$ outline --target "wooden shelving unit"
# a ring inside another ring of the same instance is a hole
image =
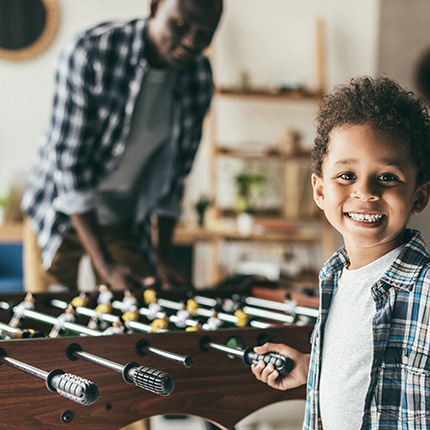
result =
[[[333,231],[317,209],[312,210],[313,201],[311,190],[306,190],[308,202],[306,205],[308,214],[298,208],[293,215],[283,208],[267,208],[255,211],[254,228],[249,235],[240,234],[233,221],[235,216],[234,209],[220,206],[217,202],[217,185],[218,180],[216,168],[217,160],[225,157],[243,161],[247,163],[279,163],[283,166],[289,166],[293,176],[299,173],[299,166],[310,166],[310,150],[286,151],[273,141],[273,145],[238,142],[238,146],[224,143],[217,135],[216,129],[220,124],[217,112],[217,100],[228,99],[230,104],[240,103],[252,104],[262,102],[288,103],[305,102],[315,106],[325,92],[326,79],[325,74],[325,39],[323,22],[319,21],[316,24],[316,88],[293,87],[289,88],[278,88],[255,86],[246,87],[220,86],[216,88],[212,110],[208,119],[207,128],[210,138],[210,178],[211,188],[208,193],[215,198],[215,206],[212,210],[212,217],[205,227],[193,231],[189,229],[177,230],[176,241],[193,240],[210,243],[216,248],[232,242],[245,242],[249,248],[256,242],[283,244],[299,243],[311,247],[320,247],[322,256],[327,257],[335,250],[335,240]],[[302,184],[296,185],[291,182],[288,199],[303,199]],[[211,266],[217,266],[216,256],[217,252],[213,252],[215,260],[211,262]]]

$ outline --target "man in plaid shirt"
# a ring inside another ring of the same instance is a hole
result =
[[[430,427],[430,255],[419,232],[406,228],[410,215],[422,213],[428,203],[430,192],[430,118],[423,103],[390,79],[362,77],[353,79],[349,85],[340,86],[323,99],[318,119],[317,135],[312,153],[314,199],[329,221],[342,235],[345,245],[328,260],[320,272],[320,313],[313,332],[311,355],[304,354],[283,344],[267,344],[254,350],[259,353],[273,351],[289,356],[295,363],[295,367],[287,377],[281,379],[273,367],[262,362],[252,366],[252,371],[258,379],[277,389],[287,389],[308,383],[304,429],[345,430],[424,430]]]
[[[166,289],[188,280],[171,258],[171,243],[174,226],[179,216],[185,177],[190,171],[201,137],[203,119],[209,108],[214,88],[210,63],[201,53],[210,44],[222,12],[222,0],[152,0],[150,17],[125,23],[113,22],[103,23],[80,34],[61,54],[56,71],[56,87],[49,127],[43,136],[30,172],[22,206],[27,218],[25,229],[25,265],[26,287],[29,291],[43,291],[55,283],[75,290],[79,260],[85,252],[90,255],[98,280],[120,290],[141,285],[148,276],[159,276]],[[152,249],[150,220],[156,216],[159,232],[157,249]]]

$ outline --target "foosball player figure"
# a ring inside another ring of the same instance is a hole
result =
[[[75,309],[78,307],[87,307],[88,305],[89,300],[89,296],[87,292],[81,292],[78,296],[74,297],[70,302]]]
[[[237,304],[235,302],[232,298],[227,298],[224,298],[222,302],[221,307],[224,312],[229,314],[233,314],[238,308]]]
[[[184,302],[180,302],[180,308],[177,312],[176,314],[177,320],[174,324],[179,328],[185,328],[187,325],[187,321],[191,316]]]
[[[136,306],[136,308],[128,310],[129,311],[124,312],[121,316],[122,319],[126,325],[130,321],[138,321],[139,319],[139,310]]]
[[[109,305],[111,306],[113,299],[113,294],[111,290],[108,285],[102,283],[99,287],[99,293],[97,299],[97,305]]]
[[[103,330],[108,327],[108,323],[102,320],[101,317],[102,314],[110,314],[112,311],[112,307],[113,293],[107,285],[103,284],[99,286],[99,294],[97,300],[97,305],[95,309],[95,316],[91,318],[87,326],[91,329],[98,330],[96,329]]]
[[[143,298],[144,304],[145,306],[149,306],[150,303],[154,302],[154,299],[155,301],[157,297],[157,293],[155,289],[151,288],[146,288],[143,292],[142,296]]]
[[[156,294],[155,290],[149,289],[144,291],[144,300],[147,305],[148,312],[146,316],[151,321],[157,318],[157,316],[161,311],[162,313],[162,308],[158,303]]]
[[[75,322],[76,318],[75,313],[75,307],[70,303],[67,307],[64,313],[63,313],[56,318],[56,320],[57,320],[55,324],[52,328],[48,335],[48,337],[52,338],[56,338],[60,335],[64,334],[64,326],[66,322]]]
[[[163,317],[155,318],[152,322],[150,326],[151,326],[151,332],[154,333],[158,333],[166,331],[169,329],[169,319],[168,315],[164,315]]]
[[[296,315],[296,308],[298,304],[296,300],[293,300],[290,293],[286,293],[284,303],[284,312],[289,315],[295,317]]]
[[[196,315],[196,312],[199,307],[199,305],[197,301],[193,298],[189,298],[186,303],[187,310],[189,313],[191,317],[192,317]]]
[[[7,340],[10,339],[19,339],[40,338],[45,338],[46,336],[44,332],[33,330],[35,329],[24,329],[20,330],[18,329],[15,331],[9,331],[5,329],[1,329],[3,330],[0,330],[0,336]]]
[[[130,331],[129,330],[126,325],[126,323],[122,317],[120,317],[115,321],[113,322],[111,326],[107,328],[103,331],[103,335],[107,336],[110,335],[126,334]]]
[[[244,309],[239,309],[234,312],[234,316],[237,317],[236,326],[239,327],[246,327],[248,324],[249,319],[248,314],[247,314],[242,310]]]
[[[19,326],[21,320],[26,310],[33,310],[35,306],[35,301],[34,296],[29,291],[24,298],[24,300],[13,308],[13,315],[9,323],[10,326],[15,327]]]
[[[223,324],[223,323],[218,317],[218,313],[216,309],[212,309],[212,313],[211,315],[203,326],[204,331],[205,330],[216,330],[220,328]]]
[[[198,324],[194,326],[187,326],[185,329],[186,332],[197,332],[203,330],[203,324],[200,322],[198,322]]]
[[[124,291],[123,300],[122,298],[120,309],[122,313],[127,313],[125,312],[136,310],[138,307],[138,300],[133,291],[129,289],[125,289]]]

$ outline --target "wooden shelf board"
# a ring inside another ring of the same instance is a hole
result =
[[[259,87],[252,87],[248,89],[244,89],[237,87],[225,87],[221,86],[216,88],[216,92],[222,95],[240,97],[252,97],[275,98],[298,100],[307,100],[319,99],[322,95],[320,91],[318,91],[307,89],[285,89],[281,88]]]
[[[246,235],[241,234],[233,228],[223,227],[214,227],[204,228],[189,226],[183,226],[179,225],[175,231],[174,242],[178,244],[190,244],[198,242],[214,242],[237,241],[286,242],[298,242],[313,243],[321,241],[321,235],[313,230],[302,228],[279,230],[275,230],[256,232]]]
[[[232,157],[253,159],[251,158],[260,159],[272,159],[283,161],[283,162],[291,160],[309,160],[310,163],[310,152],[308,151],[299,152],[290,154],[291,153],[285,153],[278,149],[268,149],[266,148],[261,150],[255,149],[245,149],[230,147],[224,145],[216,144],[215,149],[216,153],[221,156],[225,156]]]

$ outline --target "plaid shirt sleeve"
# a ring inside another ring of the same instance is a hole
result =
[[[128,23],[104,23],[84,32],[65,48],[60,57],[56,68],[55,93],[49,126],[41,139],[38,151],[32,164],[21,206],[24,212],[29,216],[43,254],[43,263],[45,268],[49,267],[53,256],[61,243],[64,234],[71,225],[67,214],[87,211],[93,209],[95,188],[99,180],[111,169],[123,151],[129,127],[130,111],[139,87],[135,82],[138,70],[142,69],[138,63],[143,51],[143,37],[145,20],[136,20]]]
[[[92,151],[91,147],[94,143],[89,139],[91,126],[94,122],[94,113],[91,109],[91,93],[89,89],[94,87],[94,75],[88,60],[88,54],[80,42],[71,46],[62,54],[57,71],[56,78],[57,91],[54,102],[52,124],[58,124],[58,127],[53,127],[51,134],[58,134],[53,148],[56,154],[55,165],[55,178],[59,195],[76,192],[76,190],[89,188],[94,185],[93,175],[89,166],[88,159]]]

